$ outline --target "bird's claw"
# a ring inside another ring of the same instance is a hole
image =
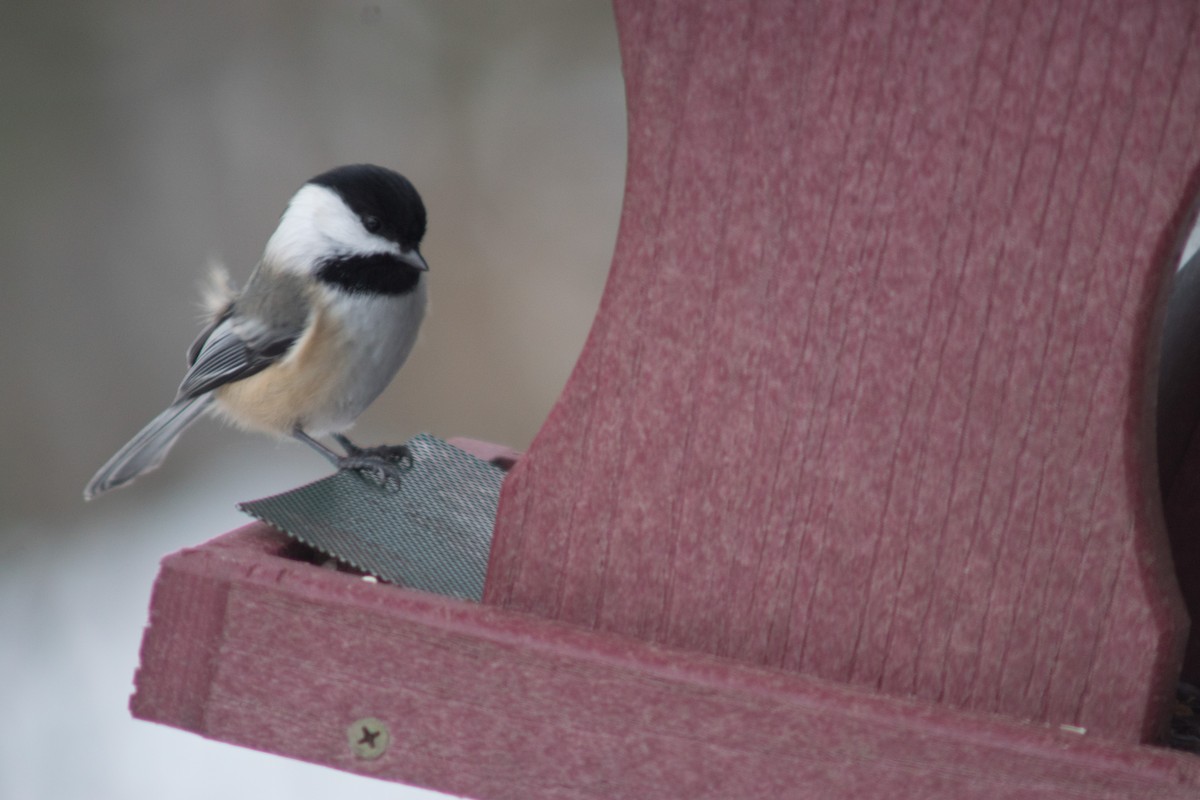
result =
[[[398,464],[378,458],[358,456],[348,456],[339,460],[337,465],[340,470],[352,470],[372,476],[379,485],[386,485],[389,480],[399,483],[402,475],[402,471]]]
[[[342,434],[333,434],[333,438],[344,448],[346,455],[337,457],[330,451],[326,451],[340,470],[348,469],[371,474],[381,486],[387,484],[389,479],[398,485],[403,473],[412,467],[413,459],[410,449],[404,445],[388,445],[372,447],[359,447]]]
[[[362,457],[380,459],[392,463],[411,465],[412,459],[411,450],[405,445],[384,445],[367,448],[357,448],[350,455],[357,457]]]

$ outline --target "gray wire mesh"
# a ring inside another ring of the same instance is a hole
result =
[[[503,471],[429,434],[420,434],[406,443],[413,459],[405,464],[401,480],[382,485],[370,475],[349,470],[281,494],[239,504],[240,509],[312,547],[351,566],[394,584],[476,601],[481,601]]]

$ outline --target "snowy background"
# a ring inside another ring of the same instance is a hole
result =
[[[432,308],[417,350],[390,390],[362,417],[355,439],[397,443],[420,431],[527,446],[567,378],[595,312],[614,243],[624,177],[625,119],[615,28],[607,1],[217,2],[157,4],[112,0],[61,4],[7,3],[0,28],[0,228],[4,280],[0,295],[0,404],[5,457],[0,468],[0,696],[0,798],[318,798],[433,797],[427,793],[222,744],[129,717],[127,706],[151,586],[160,557],[246,523],[234,505],[326,475],[328,465],[299,445],[243,435],[204,420],[184,437],[163,468],[132,487],[84,505],[81,488],[107,457],[170,400],[184,369],[183,353],[197,331],[198,286],[211,259],[223,260],[236,280],[246,278],[288,198],[306,178],[337,164],[371,160],[409,175],[426,200]]]

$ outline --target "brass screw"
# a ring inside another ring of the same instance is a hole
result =
[[[375,717],[365,717],[357,720],[347,728],[347,738],[351,750],[357,757],[368,760],[378,758],[387,750],[391,740],[389,729],[385,723]]]

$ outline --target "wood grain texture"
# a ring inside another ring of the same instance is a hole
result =
[[[506,610],[384,585],[279,556],[284,536],[258,523],[165,559],[157,582],[131,708],[137,717],[188,729],[205,736],[387,780],[396,780],[477,798],[581,800],[607,798],[787,798],[825,800],[910,797],[925,800],[1080,800],[1187,800],[1200,794],[1200,758],[1149,747],[1138,747],[917,701],[904,701],[801,675],[696,653],[677,652],[623,635],[595,632]],[[381,719],[391,730],[392,745],[376,760],[356,759],[347,743],[346,727],[365,716]]]
[[[1150,739],[1162,725],[1187,628],[1164,537],[1153,463],[1153,369],[1164,280],[1178,246],[1200,157],[1200,6],[1190,0],[1066,2],[712,2],[617,0],[631,130],[626,196],[613,266],[594,328],[563,395],[503,492],[486,595],[490,603],[583,627],[970,709],[1077,726],[1126,741]]]

